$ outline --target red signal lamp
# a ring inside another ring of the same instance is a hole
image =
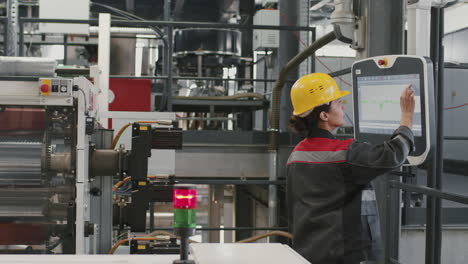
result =
[[[193,185],[175,185],[173,191],[173,207],[176,209],[195,209],[196,207],[197,196],[196,187]]]

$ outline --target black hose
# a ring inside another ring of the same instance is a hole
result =
[[[145,19],[130,13],[114,7],[104,4],[93,2],[91,2],[91,5],[98,6],[104,8],[105,8],[130,20],[137,20],[144,21]],[[156,27],[151,26],[150,28],[156,33],[156,35],[160,37],[164,43],[164,45],[166,48],[168,44],[166,38],[164,37],[165,35],[162,31],[162,30]]]
[[[278,139],[277,141],[279,130],[279,113],[281,98],[281,91],[286,79],[287,74],[310,56],[314,54],[317,50],[336,39],[336,34],[332,31],[314,42],[300,53],[298,54],[287,63],[286,66],[281,69],[279,76],[274,86],[272,94],[272,110],[270,118],[270,140],[269,151],[276,151],[278,148]]]

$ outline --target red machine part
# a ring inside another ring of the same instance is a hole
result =
[[[45,129],[45,118],[46,118],[44,109],[24,108],[6,108],[5,111],[0,111],[0,131],[16,131],[20,130],[25,131],[41,131]]]
[[[109,86],[110,90],[114,93],[114,99],[109,105],[109,111],[140,111],[144,112],[151,111],[151,79],[128,79],[110,78],[109,82]]]
[[[112,92],[114,96],[113,101],[109,105],[109,111],[128,111],[147,112],[151,111],[151,92],[152,86],[151,79],[130,79],[110,78],[109,83],[109,88]],[[112,129],[112,119],[108,119],[108,127]]]
[[[0,223],[0,245],[38,245],[43,244],[46,238],[46,226],[42,224],[26,223],[22,224],[18,223]]]

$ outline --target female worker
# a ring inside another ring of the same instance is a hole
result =
[[[359,142],[353,139],[345,140],[336,140],[331,132],[344,124],[344,107],[339,99],[348,94],[348,91],[340,91],[335,81],[328,74],[314,73],[302,77],[292,86],[291,99],[294,110],[293,115],[290,119],[290,127],[299,133],[306,132],[308,136],[296,146],[288,159],[287,170],[287,191],[289,224],[293,235],[293,248],[313,264],[354,264],[365,260],[364,253],[370,246],[370,242],[361,226],[361,198],[362,192],[374,178],[402,165],[410,152],[414,147],[414,138],[411,130],[414,108],[414,92],[409,87],[403,91],[400,98],[401,116],[400,126],[388,140],[379,145],[374,145],[364,142]]]

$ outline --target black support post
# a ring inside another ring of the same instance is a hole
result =
[[[315,64],[316,59],[315,52],[312,56],[311,54],[310,61],[311,64],[310,71],[312,73],[316,72],[316,62]],[[316,40],[316,28],[314,27],[311,33],[312,35],[312,42],[313,44]]]
[[[20,18],[18,22],[19,26],[19,56],[24,56],[24,23],[23,23]]]
[[[437,131],[436,138],[437,150],[436,154],[437,158],[437,168],[435,182],[435,186],[437,190],[442,190],[443,161],[444,127],[444,50],[443,42],[444,32],[444,8],[438,8],[438,35],[437,44],[439,52],[437,67],[437,124]],[[442,233],[441,199],[437,198],[435,201],[435,221],[434,225],[435,229],[435,236],[434,263],[437,264],[441,263]]]
[[[68,34],[64,34],[63,38],[64,54],[63,64],[66,65],[67,65],[68,61],[68,55],[67,51],[68,47]]]
[[[8,46],[8,40],[9,42],[8,35],[8,19],[6,18],[2,18],[2,23],[4,27],[4,36],[3,41],[4,47],[4,51],[3,55],[5,56],[7,54]]]
[[[439,190],[442,188],[443,154],[443,105],[444,101],[443,92],[443,48],[442,44],[443,36],[443,8],[432,8],[431,13],[431,58],[434,64],[434,83],[436,99],[436,120],[437,124],[436,139],[436,143],[433,150],[427,172],[427,187]],[[426,228],[426,264],[439,264],[441,260],[442,220],[441,222],[441,200],[438,198],[427,197],[427,206],[426,217],[427,221]]]
[[[172,70],[173,64],[172,56],[173,54],[173,26],[169,26],[167,32],[168,43],[167,54],[168,59],[167,68],[168,66],[167,73],[168,78],[167,81],[167,87],[166,94],[167,98],[166,99],[167,107],[167,111],[172,112],[172,104],[171,100],[172,94],[173,72]]]

